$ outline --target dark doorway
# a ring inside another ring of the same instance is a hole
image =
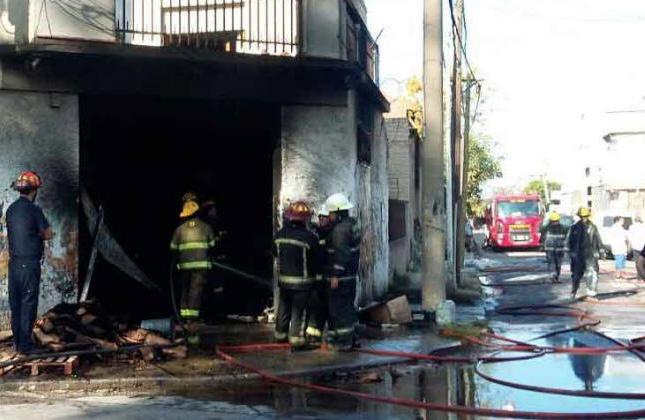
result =
[[[201,197],[214,196],[218,208],[220,228],[229,232],[224,251],[230,265],[265,278],[271,278],[272,264],[271,260],[273,184],[272,156],[280,135],[280,106],[256,103],[224,102],[133,97],[88,96],[81,98],[81,181],[96,203],[103,204],[107,225],[129,255],[164,291],[163,296],[152,294],[115,269],[100,261],[97,266],[90,296],[96,296],[108,309],[138,317],[169,315],[169,240],[178,222],[181,196],[188,190],[196,191]],[[217,272],[226,279],[226,313],[258,313],[268,302],[270,291],[256,287],[244,279]],[[86,266],[91,240],[83,224],[81,267],[81,277]]]

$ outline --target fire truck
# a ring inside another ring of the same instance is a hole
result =
[[[488,230],[488,244],[494,249],[525,248],[538,248],[540,244],[540,232],[544,211],[539,195],[535,194],[527,194],[525,195],[501,195],[494,198],[486,211],[485,219]]]

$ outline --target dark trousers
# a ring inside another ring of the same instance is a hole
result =
[[[340,347],[347,347],[352,345],[354,336],[354,328],[357,321],[357,315],[354,303],[356,295],[356,279],[350,280],[341,280],[337,289],[329,289],[328,309],[329,317],[329,323],[328,340],[330,344],[338,345]]]
[[[36,318],[38,306],[41,268],[40,260],[12,260],[9,264],[9,281],[8,286],[9,300],[11,312],[11,324],[16,351],[23,352],[28,352],[34,349],[34,345],[32,339],[33,328]]]
[[[206,270],[180,270],[180,278],[182,290],[180,305],[180,313],[183,318],[191,319],[199,318],[201,314],[200,311],[202,304],[203,289],[207,281],[208,271]]]
[[[561,274],[561,270],[562,262],[564,255],[564,253],[560,251],[547,251],[547,258],[549,269],[549,271],[554,271],[556,275],[556,278],[560,279],[559,278]]]
[[[329,317],[328,314],[328,286],[327,282],[322,282],[313,289],[310,299],[310,302],[308,306],[308,314],[306,334],[311,340],[322,340],[324,329]]]
[[[276,339],[282,341],[288,339],[291,344],[296,346],[305,344],[302,332],[305,316],[305,310],[309,302],[311,290],[294,290],[280,287],[279,302],[276,322],[275,333]]]

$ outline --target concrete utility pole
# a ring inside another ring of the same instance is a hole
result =
[[[463,181],[464,137],[462,131],[463,106],[462,71],[462,43],[464,38],[462,34],[463,30],[463,0],[454,0],[451,19],[453,38],[453,57],[451,127],[451,148],[453,165],[452,169],[453,201],[452,205],[454,222],[453,231],[455,259],[455,270],[456,278],[450,286],[454,289],[459,278],[465,252],[464,247],[465,243],[463,209],[464,205],[463,188]]]
[[[462,154],[463,158],[461,184],[460,187],[460,210],[458,216],[457,226],[465,226],[466,220],[466,207],[468,180],[469,162],[470,127],[471,123],[471,90],[473,86],[477,84],[476,80],[467,79],[464,94],[464,131],[462,145]],[[465,229],[462,228],[458,233],[456,268],[458,276],[456,280],[460,280],[461,269],[464,265],[465,247]]]
[[[443,53],[442,0],[424,0],[424,99],[425,135],[421,150],[422,180],[423,271],[423,285],[422,289],[423,309],[427,311],[434,311],[446,296],[446,269],[445,264],[446,246],[445,197],[443,130]]]

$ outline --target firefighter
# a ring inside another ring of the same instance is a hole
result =
[[[331,227],[326,244],[327,253],[328,292],[329,331],[327,336],[329,348],[333,350],[344,351],[351,350],[354,343],[354,333],[357,315],[354,303],[356,295],[360,237],[356,221],[350,217],[349,212],[354,206],[344,194],[334,194],[327,199],[326,204],[330,219]]]
[[[546,253],[549,271],[552,271],[551,278],[554,283],[559,283],[560,281],[562,260],[564,256],[565,246],[565,242],[567,231],[565,227],[560,223],[561,217],[559,213],[555,212],[551,212],[549,215],[549,223],[544,229],[541,238],[544,244],[544,248]]]
[[[8,292],[11,315],[11,327],[13,332],[15,352],[26,354],[36,351],[32,338],[32,332],[37,313],[40,288],[41,272],[41,263],[44,251],[44,242],[53,239],[53,233],[49,223],[45,217],[41,208],[34,203],[39,189],[42,185],[42,180],[35,172],[30,171],[22,173],[16,181],[12,184],[12,188],[20,194],[19,198],[9,206],[6,215],[9,255]]]
[[[216,261],[222,263],[226,261],[225,245],[226,232],[220,229],[218,213],[214,197],[206,197],[200,204],[199,218],[210,226],[215,236],[215,245],[213,249],[213,256]],[[209,270],[208,289],[212,294],[208,293],[205,299],[207,312],[206,316],[210,319],[216,319],[220,320],[224,318],[226,314],[223,295],[224,295],[225,276],[221,271]]]
[[[575,299],[582,277],[586,277],[587,295],[587,300],[596,301],[599,266],[598,261],[600,257],[600,251],[603,246],[598,230],[591,220],[591,212],[589,208],[581,207],[578,212],[580,220],[571,227],[568,238],[566,242],[569,250],[571,259],[572,285],[571,299]]]
[[[275,337],[278,342],[288,342],[295,348],[303,348],[306,344],[303,329],[305,322],[305,311],[309,302],[318,270],[319,250],[318,237],[307,228],[312,213],[308,204],[302,201],[298,201],[290,204],[284,212],[285,224],[275,235],[275,248],[278,271],[279,301],[275,332]]]
[[[306,336],[308,342],[313,345],[320,345],[322,341],[325,325],[328,319],[328,315],[327,300],[328,302],[327,283],[329,278],[328,273],[324,268],[327,267],[326,258],[326,251],[327,239],[330,231],[329,212],[324,204],[318,212],[318,223],[316,227],[316,232],[318,237],[320,249],[319,265],[321,272],[316,276],[316,280],[308,308],[309,311],[307,323]]]
[[[174,232],[170,246],[173,256],[173,260],[176,264],[182,289],[180,304],[180,316],[189,324],[199,319],[202,300],[202,294],[212,265],[211,260],[215,243],[215,238],[212,228],[198,217],[199,206],[198,197],[193,193],[186,193],[182,199],[183,205],[180,217],[182,223]],[[192,334],[189,338],[189,343],[198,344],[198,336]]]

